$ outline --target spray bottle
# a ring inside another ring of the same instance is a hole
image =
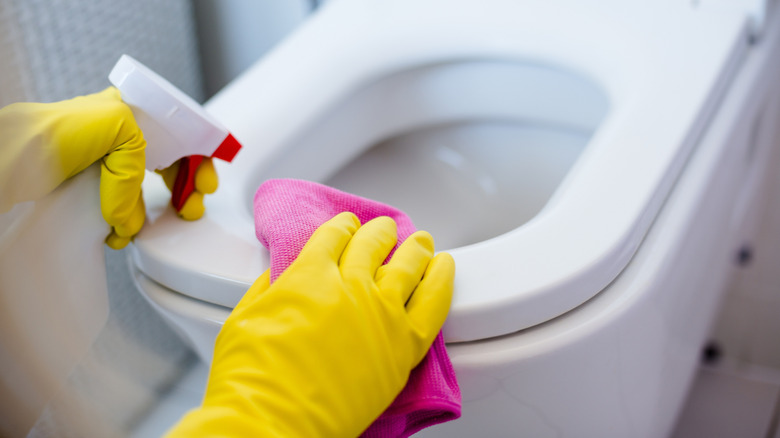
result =
[[[176,179],[172,191],[172,205],[179,212],[194,189],[195,172],[204,157],[212,157],[231,162],[241,147],[234,137],[215,119],[211,116],[196,102],[169,82],[130,56],[123,54],[110,73],[108,79],[120,92],[123,101],[130,107],[147,143],[146,154],[146,169],[151,170],[161,170],[181,159]]]

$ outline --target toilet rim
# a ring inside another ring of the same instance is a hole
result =
[[[447,341],[467,341],[503,335],[547,321],[582,304],[608,285],[631,259],[709,119],[744,50],[745,18],[717,11],[691,12],[687,6],[615,5],[599,15],[572,0],[519,5],[497,0],[485,8],[485,2],[458,1],[458,14],[444,18],[424,8],[413,16],[404,13],[404,1],[393,5],[342,0],[328,6],[279,48],[208,102],[206,108],[246,145],[232,166],[217,165],[224,188],[206,199],[207,217],[187,224],[175,218],[166,206],[168,196],[158,179],[147,178],[144,189],[148,199],[148,222],[131,251],[136,264],[150,278],[185,295],[232,308],[258,274],[268,266],[268,254],[254,238],[253,220],[245,206],[243,190],[224,190],[240,186],[256,163],[269,159],[286,139],[355,86],[379,75],[426,63],[478,57],[529,60],[562,66],[595,79],[609,94],[611,109],[583,153],[543,211],[526,224],[501,236],[450,251],[458,266],[453,306],[444,330]],[[654,15],[669,23],[660,36],[648,16]],[[358,42],[349,28],[372,29]],[[562,5],[582,12],[561,17],[558,11]],[[495,6],[509,9],[501,15],[483,13]],[[249,91],[263,102],[248,102],[241,97]],[[310,74],[315,71],[330,87],[323,87]],[[314,41],[318,52],[302,59]],[[567,33],[579,38],[552,38]],[[695,53],[696,63],[684,62]],[[409,47],[407,41],[425,41]],[[398,36],[399,25],[406,33]]]

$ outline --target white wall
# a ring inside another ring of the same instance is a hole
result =
[[[309,0],[193,0],[198,30],[202,65],[207,98],[211,96],[257,60],[304,20],[311,10],[313,3]]]

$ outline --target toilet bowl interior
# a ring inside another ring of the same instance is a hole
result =
[[[247,182],[245,199],[249,200],[261,182],[270,178],[298,178],[319,181],[346,191],[391,204],[407,212],[418,227],[432,232],[440,249],[455,248],[491,238],[518,227],[535,216],[550,198],[605,116],[609,107],[607,96],[596,84],[574,73],[553,67],[520,60],[464,60],[417,67],[375,79],[346,97],[282,148],[283,152],[260,167]]]
[[[402,209],[413,219],[417,227],[432,232],[439,250],[453,249],[491,238],[520,226],[538,213],[550,197],[587,142],[588,133],[508,121],[475,121],[430,127],[393,137],[376,144],[327,180],[325,184],[372,199],[376,199]]]

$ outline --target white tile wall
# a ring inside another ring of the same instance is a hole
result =
[[[777,338],[780,331],[780,113],[776,97],[765,110],[764,118],[756,129],[758,141],[767,142],[772,152],[769,157],[771,164],[763,184],[759,185],[758,204],[742,230],[744,243],[752,249],[752,258],[747,265],[739,269],[729,291],[712,336],[722,347],[728,357],[741,361],[780,369],[780,343]]]
[[[188,411],[198,406],[203,398],[208,377],[208,366],[198,361],[189,371],[160,401],[155,408],[136,427],[129,438],[160,437],[169,429]]]

